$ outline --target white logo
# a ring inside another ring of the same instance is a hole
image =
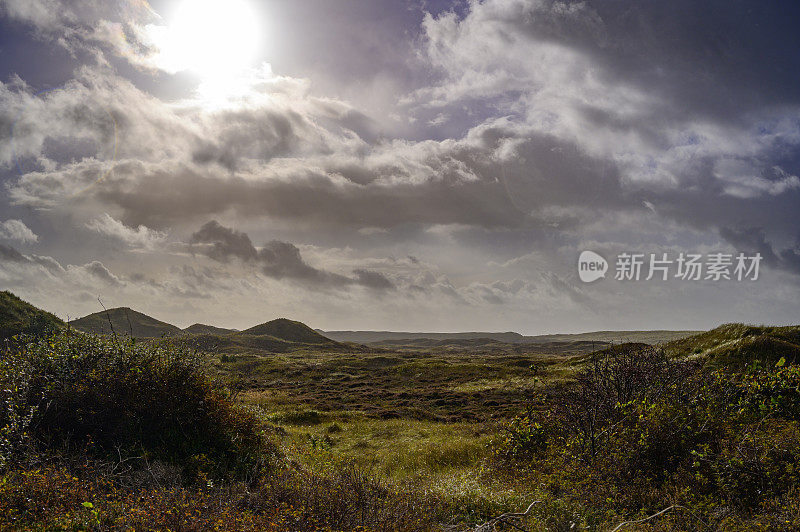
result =
[[[589,250],[581,252],[578,263],[578,271],[581,281],[588,283],[592,282],[604,277],[608,269],[608,263],[601,255]]]

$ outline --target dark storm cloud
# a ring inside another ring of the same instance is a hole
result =
[[[779,259],[774,252],[771,244],[767,242],[763,229],[757,228],[753,228],[738,230],[724,226],[720,231],[721,236],[738,250],[747,253],[760,253],[766,265],[777,266]]]
[[[274,157],[284,157],[301,153],[330,152],[323,134],[308,121],[307,117],[292,109],[250,109],[237,111],[225,111],[214,116],[212,129],[215,133],[213,139],[202,143],[192,154],[192,161],[199,163],[215,162],[230,170],[236,170],[243,160],[269,161]]]
[[[258,253],[247,234],[223,226],[216,221],[212,220],[203,225],[200,229],[191,236],[190,244],[197,244],[202,243],[212,245],[204,252],[210,257],[216,260],[225,262],[233,258],[237,258],[243,261],[249,261],[257,259]]]
[[[456,142],[377,147],[369,157],[358,159],[342,154],[315,159],[311,165],[303,160],[284,161],[280,167],[260,166],[247,179],[187,164],[149,164],[122,162],[115,164],[110,176],[89,191],[105,204],[121,208],[126,225],[160,227],[236,209],[240,214],[299,220],[308,225],[388,228],[408,224],[460,224],[484,227],[516,227],[549,223],[538,212],[547,207],[602,209],[621,208],[642,209],[640,195],[623,190],[617,165],[582,153],[575,145],[504,121],[475,128],[466,139]],[[12,189],[12,196],[22,204],[66,194],[67,184],[80,181],[79,167],[60,174],[27,174]],[[342,176],[343,167],[351,169]]]
[[[763,229],[759,228],[736,229],[725,227],[720,230],[721,236],[739,251],[750,254],[760,253],[764,261],[768,266],[781,268],[795,274],[800,275],[800,246],[786,248],[776,254],[772,244],[767,241]]]
[[[800,39],[794,23],[800,16],[800,6],[792,2],[774,2],[713,0],[704,2],[681,0],[670,2],[644,2],[593,0],[583,1],[525,0],[489,1],[471,4],[471,12],[461,19],[461,30],[474,29],[470,24],[481,24],[488,28],[487,33],[497,40],[506,39],[507,43],[523,38],[535,43],[555,44],[585,54],[605,81],[625,80],[657,94],[667,109],[656,109],[686,115],[696,113],[709,114],[720,120],[742,117],[751,109],[768,106],[800,103],[800,96],[796,89],[800,81],[800,57],[795,52],[800,46]],[[448,46],[447,39],[466,39],[483,37],[463,31],[457,37],[438,34],[433,45]],[[429,34],[434,26],[432,17],[427,23]],[[444,13],[439,20],[454,17]],[[502,70],[505,66],[500,62],[495,69]],[[497,43],[489,41],[487,47]]]
[[[425,22],[429,59],[449,74],[439,87],[421,87],[423,97],[436,88],[444,99],[489,98],[504,93],[507,116],[472,122],[463,137],[439,141],[378,143],[369,117],[348,105],[307,97],[303,84],[290,80],[264,80],[251,85],[256,94],[277,93],[289,98],[279,105],[262,103],[213,113],[190,107],[177,112],[115,77],[85,71],[72,93],[53,96],[44,114],[86,118],[56,121],[72,124],[67,130],[97,130],[96,140],[110,137],[102,106],[109,104],[123,142],[116,176],[89,192],[122,210],[125,224],[163,226],[219,214],[231,208],[245,215],[304,220],[306,224],[387,227],[405,224],[460,224],[484,227],[534,227],[552,222],[542,210],[573,208],[568,221],[563,211],[556,223],[576,228],[586,221],[581,209],[640,210],[644,200],[658,207],[660,213],[690,224],[715,228],[731,223],[725,216],[733,209],[746,218],[755,210],[770,220],[750,222],[772,232],[797,221],[795,214],[785,223],[751,199],[769,195],[762,203],[777,204],[800,185],[795,174],[797,141],[777,125],[747,119],[756,112],[796,103],[793,35],[782,20],[792,13],[750,2],[732,4],[706,3],[553,2],[545,0],[470,3],[469,10],[429,17]],[[10,189],[12,198],[24,205],[58,198],[54,191],[81,180],[76,167],[26,176]],[[721,131],[705,140],[691,128],[699,115],[721,124],[736,122],[746,130]],[[46,26],[39,4],[8,3],[8,14]],[[89,2],[66,8],[55,18],[66,26],[89,17]],[[785,169],[770,176],[779,148]],[[754,31],[750,19],[776,30],[774,34]],[[475,120],[454,107],[447,110],[458,121]],[[41,136],[32,136],[31,154],[41,148]],[[733,157],[744,170],[726,169]],[[763,140],[748,128],[766,128]],[[746,147],[729,140],[744,134]],[[94,18],[108,19],[112,15],[100,9]],[[340,133],[357,131],[359,142]],[[769,86],[764,93],[757,90],[756,81]],[[684,128],[684,145],[674,145]],[[538,62],[530,62],[531,54],[542,54]]]
[[[626,2],[593,0],[583,4],[587,10],[592,10],[603,27],[603,39],[591,43],[574,35],[556,38],[574,45],[605,66],[608,77],[621,76],[659,94],[665,102],[675,104],[671,112],[688,114],[701,113],[722,121],[745,116],[751,109],[800,103],[800,95],[796,89],[800,81],[800,57],[795,52],[800,46],[800,39],[794,23],[800,16],[800,5],[793,2],[724,1],[718,0],[699,2],[684,0],[673,2]]]
[[[396,287],[394,285],[384,274],[378,272],[362,269],[357,269],[353,271],[357,283],[367,287],[379,290],[390,290]]]
[[[444,75],[441,84],[420,89],[413,102],[451,111],[474,101],[493,102],[497,112],[506,113],[558,139],[563,145],[549,159],[544,152],[519,147],[515,153],[533,171],[520,179],[545,205],[586,204],[585,192],[606,204],[609,212],[648,201],[658,214],[689,226],[715,230],[744,220],[784,239],[800,222],[799,198],[800,175],[800,56],[795,53],[800,40],[792,22],[800,12],[800,7],[791,3],[735,2],[642,2],[612,1],[564,2],[545,0],[489,0],[470,4],[469,12],[459,16],[450,12],[426,19],[426,53]],[[585,179],[561,186],[552,182],[571,179],[584,151],[593,155]],[[535,186],[539,167],[552,180],[545,186]]]
[[[83,267],[0,247],[6,279],[23,279],[36,291],[41,277],[51,277],[50,294],[89,293],[97,286],[175,308],[171,298],[211,297],[247,318],[268,299],[338,321],[340,290],[351,289],[353,314],[395,325],[398,314],[443,318],[442,325],[457,328],[485,320],[497,327],[559,327],[583,316],[606,327],[645,326],[643,315],[664,316],[664,292],[611,293],[604,284],[575,285],[574,259],[580,246],[602,251],[626,247],[713,248],[727,242],[741,251],[760,251],[776,277],[761,284],[766,294],[791,277],[773,270],[800,272],[800,250],[790,247],[800,223],[800,37],[793,28],[800,8],[788,3],[755,2],[486,0],[448,4],[423,2],[430,15],[397,3],[292,2],[275,10],[295,13],[274,34],[297,33],[274,48],[276,68],[247,73],[235,98],[211,104],[184,86],[176,99],[157,99],[163,85],[183,83],[163,73],[152,77],[153,57],[142,28],[152,14],[127,1],[0,0],[3,23],[34,30],[37,42],[69,50],[78,68],[61,89],[37,95],[38,85],[6,76],[0,91],[0,168],[7,179],[0,208],[16,209],[5,218],[30,216],[39,240],[15,230],[16,239]],[[701,303],[710,292],[699,287],[675,303],[682,327],[699,327],[689,319],[717,315]],[[277,238],[257,247],[247,233],[206,220],[235,219],[249,227],[269,227]],[[186,248],[211,258],[204,274],[187,267]],[[798,303],[787,298],[769,306],[789,316]],[[89,231],[92,237],[84,249],[63,249]],[[396,288],[389,310],[375,295]],[[397,262],[373,257],[410,255],[416,258]],[[177,241],[198,227],[187,244]],[[746,300],[733,290],[726,297]]]
[[[319,286],[340,287],[354,284],[378,290],[394,288],[392,282],[380,273],[362,269],[355,270],[353,278],[312,267],[302,258],[300,251],[294,244],[276,240],[269,241],[260,249],[255,248],[247,234],[221,225],[212,219],[191,236],[190,244],[206,246],[197,248],[211,258],[224,263],[235,257],[243,262],[257,264],[261,272],[269,277],[277,279],[288,279]]]
[[[318,269],[307,264],[303,259],[298,248],[291,243],[273,240],[265,244],[259,252],[259,258],[262,270],[266,275],[278,279],[293,279],[318,284],[325,284],[333,286],[339,286],[347,284],[349,280],[343,276]]]

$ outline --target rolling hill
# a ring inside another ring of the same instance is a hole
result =
[[[245,330],[235,336],[248,336],[253,337],[268,336],[290,342],[295,342],[309,344],[328,344],[334,341],[302,323],[284,318],[279,318],[253,327]]]
[[[239,330],[222,328],[204,324],[197,323],[183,329],[184,334],[197,335],[207,334],[210,335],[226,335],[238,332]]]
[[[598,331],[570,334],[556,334],[533,336],[525,336],[525,343],[539,343],[573,341],[588,341],[617,344],[624,343],[644,343],[652,345],[661,344],[694,335],[701,331],[679,330],[643,330],[639,331]]]
[[[284,352],[311,347],[326,349],[343,347],[341,344],[321,335],[303,323],[282,318],[260,324],[244,331],[238,331],[197,323],[182,330],[177,327],[126,307],[96,313],[70,322],[71,327],[79,331],[94,334],[111,334],[111,324],[116,334],[144,338],[183,337],[189,344],[202,351],[219,352],[259,351]]]
[[[71,327],[83,332],[101,335],[112,334],[112,329],[119,335],[125,335],[137,338],[155,338],[180,336],[184,334],[182,330],[177,327],[126,307],[120,307],[92,314],[69,322]]]
[[[253,349],[277,352],[284,352],[292,350],[305,348],[326,349],[333,349],[344,348],[343,344],[332,340],[320,334],[303,323],[282,318],[278,318],[226,337],[238,345]]]
[[[54,328],[59,328],[65,326],[64,322],[52,314],[36,307],[24,301],[9,291],[1,291],[0,296],[0,340],[24,333],[29,334],[36,334]]]

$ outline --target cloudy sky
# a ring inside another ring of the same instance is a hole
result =
[[[65,318],[100,311],[99,296],[106,306],[128,306],[183,327],[195,322],[242,328],[284,315],[324,329],[457,330],[514,330],[528,334],[606,329],[709,328],[724,322],[791,323],[800,315],[800,38],[796,28],[800,7],[796,2],[731,1],[553,0],[152,0],[0,0],[0,286]],[[630,280],[615,280],[616,258],[623,253],[664,256],[757,253],[763,258],[757,280],[661,278]],[[609,260],[607,277],[586,284],[578,276],[578,256],[588,249]]]

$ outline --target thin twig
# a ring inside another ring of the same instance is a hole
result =
[[[124,309],[124,313],[128,323],[129,327],[129,331],[131,339],[133,339],[134,336],[133,333],[132,325],[128,314],[127,309]]]
[[[528,515],[535,505],[543,501],[537,500],[530,503],[526,510],[523,512],[508,512],[491,519],[485,523],[474,528],[474,532],[488,532],[494,529],[497,524],[501,522],[511,526],[518,530],[525,532],[528,530],[506,519],[521,519]]]
[[[632,524],[637,524],[642,523],[659,516],[675,508],[683,508],[682,506],[672,505],[648,517],[637,520],[625,521],[619,524],[612,530],[609,532],[615,532],[625,526]]]
[[[111,331],[114,337],[115,341],[116,344],[119,345],[119,339],[116,333],[111,319],[110,314],[102,302],[101,298],[98,295],[97,299],[103,309],[105,313],[111,329]]]

